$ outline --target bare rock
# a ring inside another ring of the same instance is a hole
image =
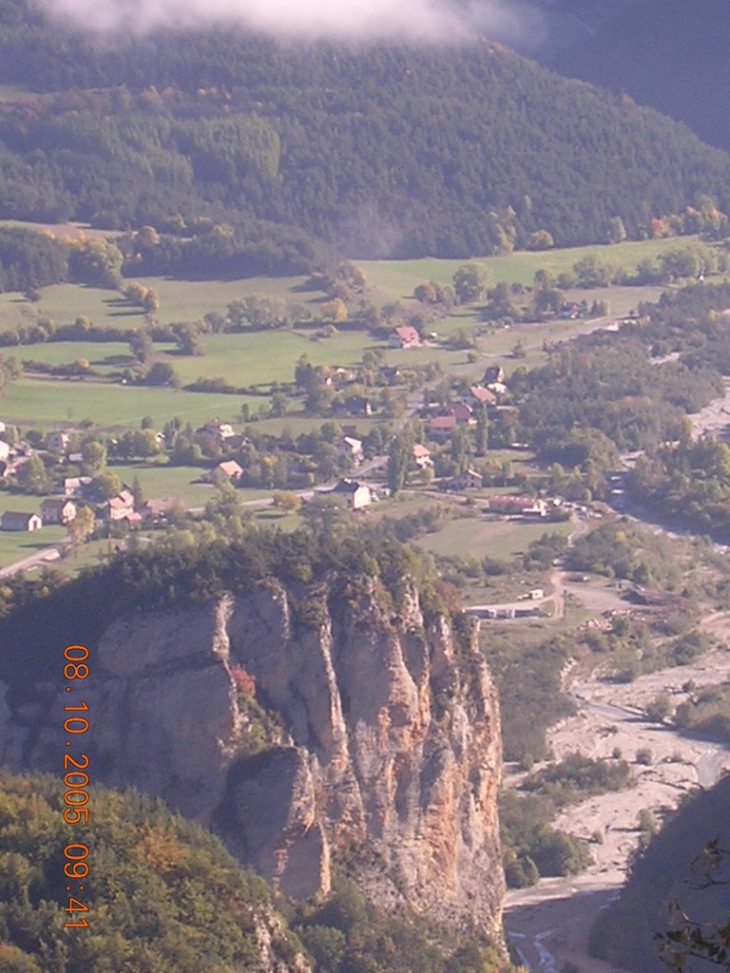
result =
[[[330,889],[330,858],[357,858],[355,871],[363,891],[386,906],[402,902],[450,923],[480,927],[500,940],[503,881],[496,809],[501,767],[501,737],[496,694],[473,632],[456,635],[445,617],[424,620],[415,583],[405,578],[395,604],[375,579],[361,577],[288,590],[274,579],[255,586],[246,595],[226,596],[211,606],[130,617],[110,625],[100,642],[86,691],[92,730],[88,737],[96,779],[114,786],[132,785],[164,799],[187,816],[221,831],[233,851],[285,894],[304,898]],[[30,747],[30,766],[41,766],[47,759],[53,736],[47,714],[24,714],[36,721],[35,731],[22,727],[0,698],[0,752],[12,766]],[[259,740],[261,707],[275,716],[281,729]],[[256,703],[241,698],[240,672],[256,686]],[[60,698],[46,712],[62,709]]]

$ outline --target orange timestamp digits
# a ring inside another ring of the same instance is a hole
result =
[[[89,765],[88,755],[83,753],[75,757],[66,751],[63,755],[64,783],[67,789],[64,794],[65,808],[63,814],[64,820],[70,824],[89,823],[88,793],[89,777],[87,772]],[[85,680],[89,675],[88,648],[82,645],[69,645],[64,650],[63,674],[68,683],[64,690],[69,694],[79,687],[73,684],[75,680]],[[65,845],[63,873],[66,879],[78,883],[88,878],[89,868],[85,860],[90,852],[87,845],[76,842]],[[63,729],[70,738],[87,732],[89,728],[89,718],[75,714],[88,713],[88,704],[82,700],[76,705],[66,705],[63,712],[72,714],[64,718]],[[74,913],[88,911],[88,906],[71,894],[65,910],[74,918]],[[63,923],[66,928],[88,928],[88,921],[80,915],[77,921]],[[73,891],[84,892],[85,886],[79,883]],[[70,747],[73,741],[67,738],[65,746]],[[66,890],[72,893],[72,885],[67,885]]]

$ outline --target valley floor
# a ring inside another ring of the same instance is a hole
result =
[[[610,757],[616,747],[630,763],[638,782],[634,788],[598,796],[567,808],[555,822],[556,826],[587,840],[600,833],[603,842],[590,841],[595,864],[579,877],[542,880],[536,887],[508,892],[505,905],[505,925],[510,937],[535,972],[554,973],[571,961],[580,973],[607,973],[615,968],[587,956],[587,935],[594,916],[622,886],[630,857],[640,840],[639,813],[649,809],[659,821],[676,807],[683,794],[698,786],[709,787],[730,767],[730,748],[682,736],[668,726],[649,721],[643,714],[646,706],[662,692],[668,693],[676,706],[688,697],[681,687],[691,680],[700,685],[720,683],[730,678],[730,649],[724,647],[730,634],[730,619],[726,613],[710,618],[706,630],[722,645],[693,664],[649,674],[623,685],[602,682],[596,675],[572,680],[571,691],[580,707],[578,714],[552,729],[549,741],[558,760],[576,749],[595,758]],[[634,762],[639,747],[651,750],[651,764],[645,765]],[[516,774],[506,780],[507,785],[520,779]]]

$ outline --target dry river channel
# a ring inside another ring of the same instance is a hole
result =
[[[718,648],[693,664],[650,674],[622,686],[603,682],[596,675],[572,682],[571,691],[580,709],[576,715],[553,728],[549,739],[557,760],[576,749],[595,758],[610,758],[616,750],[631,763],[637,785],[626,790],[593,797],[566,809],[556,820],[556,826],[589,842],[595,863],[581,876],[541,880],[535,887],[507,892],[505,907],[505,926],[509,939],[520,954],[523,964],[534,973],[562,973],[567,962],[582,973],[607,973],[616,969],[587,955],[588,930],[597,912],[619,893],[631,855],[639,840],[638,815],[649,809],[658,820],[675,808],[682,795],[695,787],[710,787],[730,766],[730,750],[720,745],[684,737],[667,725],[648,721],[643,714],[647,705],[662,692],[667,692],[676,706],[688,697],[682,686],[691,680],[698,686],[730,679],[730,649]],[[637,750],[648,749],[652,755],[650,764],[635,763]],[[518,784],[521,775],[507,771],[506,786]]]

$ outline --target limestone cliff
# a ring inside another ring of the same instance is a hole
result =
[[[134,785],[223,834],[232,850],[283,892],[300,897],[329,889],[331,860],[356,864],[355,878],[368,894],[383,903],[402,901],[447,922],[478,926],[499,939],[503,885],[496,807],[502,757],[496,694],[472,632],[455,633],[444,617],[423,618],[415,585],[406,579],[396,602],[369,577],[335,585],[311,585],[288,591],[274,579],[260,583],[244,595],[224,596],[209,606],[133,616],[110,624],[99,643],[84,690],[91,726],[85,742],[96,779],[113,786]],[[12,766],[57,770],[64,699],[47,685],[38,685],[39,705],[12,712],[0,702],[0,759]],[[242,676],[255,686],[256,703],[241,693]],[[261,708],[273,716],[262,739]]]

